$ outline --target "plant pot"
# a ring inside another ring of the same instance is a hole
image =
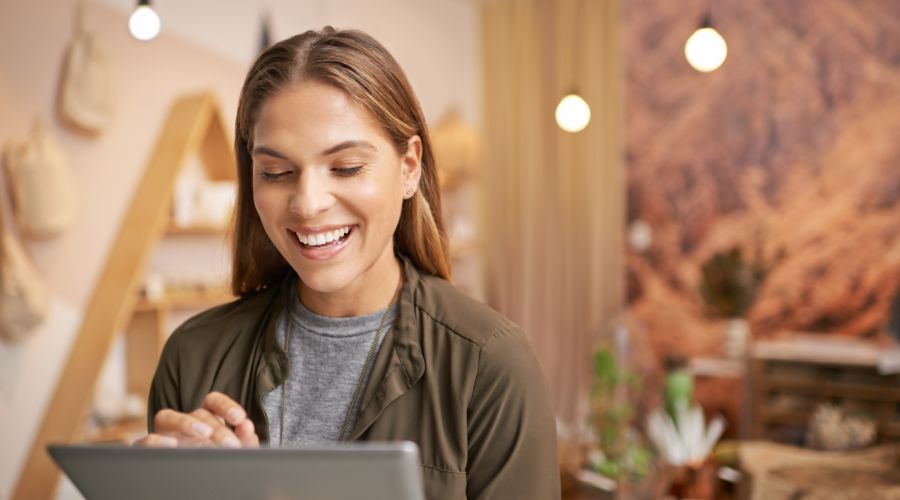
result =
[[[668,482],[668,495],[677,499],[715,499],[716,472],[717,466],[714,460],[709,459],[700,464],[680,466],[667,466],[663,474]]]
[[[750,330],[748,321],[744,318],[736,317],[738,318],[727,318],[725,324],[725,335],[723,347],[723,353],[727,358],[736,359],[743,359],[746,355],[750,337]]]
[[[586,500],[656,500],[663,497],[661,488],[667,485],[659,483],[660,475],[652,474],[640,480],[633,480],[623,479],[617,481],[606,477],[588,468],[584,468],[577,472],[575,479],[578,485],[579,498]]]

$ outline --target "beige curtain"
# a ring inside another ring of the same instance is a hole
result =
[[[566,424],[581,424],[588,410],[592,352],[610,328],[623,305],[624,271],[623,243],[624,199],[622,128],[622,65],[620,45],[620,0],[484,0],[483,7],[486,165],[484,169],[485,214],[488,302],[526,329],[543,365],[558,416]],[[576,134],[564,132],[555,125],[554,112],[560,97],[576,88],[592,107],[592,120],[586,129]]]

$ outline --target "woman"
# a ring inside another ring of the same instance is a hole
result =
[[[507,319],[452,287],[434,160],[422,111],[399,65],[381,45],[363,32],[325,29],[288,38],[265,51],[250,69],[241,93],[236,122],[238,193],[232,287],[239,300],[201,313],[178,328],[167,343],[154,378],[149,399],[149,435],[140,442],[151,446],[216,445],[233,447],[355,440],[410,440],[418,443],[428,498],[556,498],[560,496],[554,419],[537,360],[520,330]]]

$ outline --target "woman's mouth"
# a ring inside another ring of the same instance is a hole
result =
[[[356,225],[349,225],[329,231],[314,233],[301,234],[289,229],[288,231],[293,237],[302,255],[310,259],[317,260],[324,260],[332,257],[345,247],[348,242],[355,233]]]

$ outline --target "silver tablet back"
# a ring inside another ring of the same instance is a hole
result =
[[[183,448],[149,448],[106,445],[50,445],[47,450],[87,500],[213,499],[318,500],[382,499],[387,500],[424,500],[418,449],[413,442],[396,443],[345,443],[327,446],[284,448],[237,449]]]

